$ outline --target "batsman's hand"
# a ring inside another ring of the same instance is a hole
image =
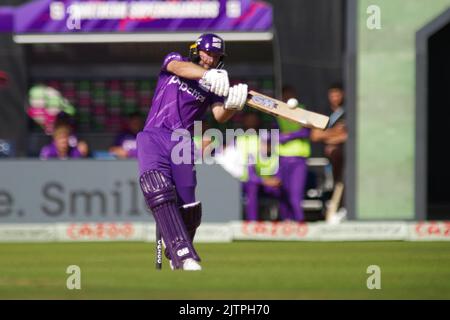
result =
[[[247,84],[243,84],[241,83],[236,85],[235,85],[229,89],[229,93],[227,98],[225,102],[225,109],[238,110],[242,110],[246,102],[247,97],[248,93],[248,88]]]
[[[227,96],[229,92],[229,82],[228,75],[227,71],[223,70],[216,69],[212,69],[205,72],[201,80],[205,83],[210,86],[209,91],[219,96]]]

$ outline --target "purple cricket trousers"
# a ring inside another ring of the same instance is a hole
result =
[[[304,221],[304,213],[302,205],[304,194],[307,175],[307,169],[306,158],[302,157],[284,157],[280,156],[280,163],[279,172],[282,182],[280,204],[280,216],[281,220],[287,220]]]
[[[175,141],[171,141],[172,131],[162,128],[151,128],[141,132],[137,136],[138,160],[140,175],[149,170],[157,170],[172,181],[176,188],[178,203],[179,206],[195,202],[196,173],[194,163],[194,146],[192,140],[186,138]],[[190,150],[190,161],[187,163],[178,163],[171,158],[172,150],[176,146],[182,151],[178,155],[183,156],[183,150]]]

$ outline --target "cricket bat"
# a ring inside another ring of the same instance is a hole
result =
[[[313,112],[297,107],[293,109],[286,103],[281,101],[251,90],[249,92],[246,104],[251,107],[266,113],[300,123],[302,126],[310,128],[326,129],[329,122],[329,117],[318,113]]]

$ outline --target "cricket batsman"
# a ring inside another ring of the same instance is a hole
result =
[[[194,151],[193,140],[189,139],[192,152],[190,156],[191,162],[179,164],[171,158],[172,150],[178,142],[171,139],[173,131],[183,129],[193,137],[194,121],[201,121],[210,106],[214,117],[220,123],[228,121],[238,110],[242,110],[246,100],[248,88],[244,83],[230,87],[227,71],[223,69],[225,55],[225,44],[222,38],[214,34],[202,34],[191,47],[189,57],[182,57],[179,53],[173,52],[168,54],[163,61],[152,103],[144,128],[137,136],[138,159],[141,188],[147,204],[151,210],[162,237],[165,247],[165,255],[170,261],[171,268],[194,271],[201,270],[200,259],[193,245],[194,235],[201,222],[201,203],[195,200],[196,174],[194,166]]]

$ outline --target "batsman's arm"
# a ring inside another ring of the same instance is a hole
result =
[[[226,122],[233,117],[237,110],[227,109],[226,110],[223,103],[216,103],[212,105],[212,110],[215,120],[220,123],[224,123]]]
[[[205,72],[205,69],[200,66],[190,62],[175,60],[173,60],[168,63],[167,67],[167,71],[176,75],[180,77],[192,80],[198,80],[202,78]]]

